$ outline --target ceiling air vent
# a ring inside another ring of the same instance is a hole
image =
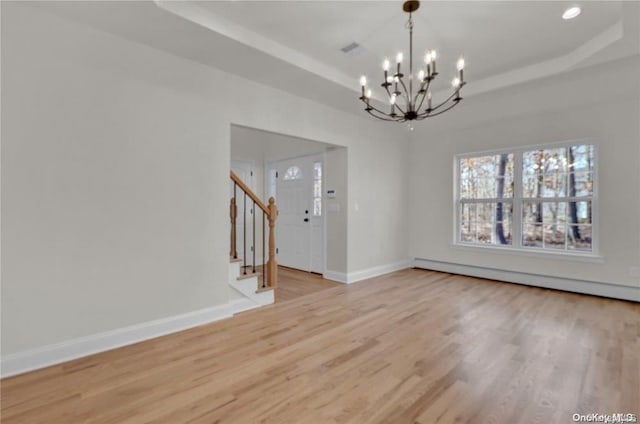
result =
[[[347,53],[351,52],[352,50],[356,49],[360,46],[357,42],[353,42],[347,45],[342,48],[341,49],[342,52]]]
[[[350,55],[356,55],[362,52],[363,50],[362,46],[358,43],[354,41],[340,49],[343,53]]]

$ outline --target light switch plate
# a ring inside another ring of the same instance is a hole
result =
[[[329,212],[340,212],[341,206],[340,208],[340,203],[329,203],[327,206],[328,213]]]

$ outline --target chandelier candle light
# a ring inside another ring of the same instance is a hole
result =
[[[414,97],[413,52],[413,28],[412,13],[419,8],[420,2],[416,0],[404,1],[403,11],[409,14],[407,25],[409,32],[409,63],[408,86],[405,82],[405,76],[401,71],[401,65],[403,61],[403,53],[398,53],[396,57],[396,64],[395,73],[390,75],[390,63],[388,59],[383,60],[384,79],[381,85],[387,93],[390,105],[390,112],[386,113],[371,104],[372,91],[367,87],[367,79],[364,75],[359,79],[362,90],[360,100],[366,104],[365,111],[377,118],[388,121],[403,122],[423,119],[439,115],[453,108],[461,101],[460,90],[465,84],[463,70],[466,64],[462,57],[458,60],[457,65],[458,74],[452,81],[453,93],[444,101],[434,106],[432,102],[431,85],[438,74],[436,67],[437,54],[435,50],[428,50],[424,57],[424,65],[416,75],[418,88]],[[423,110],[424,99],[428,100],[427,105]]]

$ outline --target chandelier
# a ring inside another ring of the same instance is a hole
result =
[[[371,104],[372,91],[368,88],[366,75],[360,78],[362,93],[359,99],[367,105],[364,110],[376,118],[388,121],[401,122],[420,120],[439,115],[453,108],[461,101],[460,90],[466,83],[463,78],[463,71],[465,63],[462,57],[457,61],[458,74],[452,81],[453,92],[445,101],[434,105],[432,100],[431,85],[438,74],[436,67],[437,54],[435,50],[428,50],[424,57],[424,66],[421,66],[417,75],[413,76],[413,26],[412,13],[419,8],[420,2],[416,0],[404,1],[403,11],[410,15],[406,26],[409,30],[409,71],[406,82],[401,66],[403,59],[403,53],[398,53],[396,59],[396,73],[390,74],[390,62],[386,58],[383,63],[384,78],[381,85],[387,93],[390,106],[390,113],[384,112]],[[416,92],[414,96],[414,78],[416,78]],[[427,104],[423,105],[426,99]]]

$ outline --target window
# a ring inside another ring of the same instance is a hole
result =
[[[302,173],[301,169],[297,166],[290,166],[286,171],[283,178],[285,181],[290,180],[295,180],[302,179]]]
[[[571,144],[558,147],[543,147],[506,151],[488,155],[474,155],[458,156],[456,163],[458,176],[456,205],[457,209],[456,242],[460,244],[489,245],[517,248],[522,250],[579,253],[594,253],[593,211],[594,207],[595,147],[589,144]]]
[[[314,172],[313,195],[313,216],[317,217],[322,216],[322,162],[314,162]]]
[[[575,145],[566,147],[527,151],[523,153],[522,188],[522,246],[530,248],[554,249],[570,251],[592,251],[592,227],[593,177],[594,150],[592,145]]]
[[[460,241],[473,243],[511,245],[512,237],[514,154],[500,154],[498,155],[461,158],[459,163],[460,177]]]
[[[268,192],[268,196],[273,198],[276,199],[277,189],[277,170],[275,169],[270,169],[269,171]]]

